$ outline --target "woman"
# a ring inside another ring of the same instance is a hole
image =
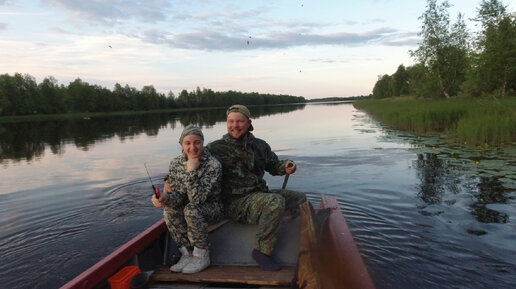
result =
[[[208,224],[220,221],[224,217],[223,208],[220,198],[221,188],[220,184],[222,173],[222,167],[219,161],[210,154],[208,150],[203,150],[204,138],[201,129],[193,125],[188,125],[183,131],[179,140],[182,148],[182,154],[171,161],[167,178],[164,187],[164,193],[157,199],[153,194],[152,201],[154,206],[160,208],[164,207],[164,218],[169,231],[177,245],[182,255],[179,261],[169,269],[174,272],[193,273],[201,271],[210,265],[208,235],[207,228]]]

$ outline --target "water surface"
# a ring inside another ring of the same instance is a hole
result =
[[[288,188],[307,192],[310,200],[317,206],[320,193],[336,196],[377,288],[512,288],[516,281],[516,227],[515,223],[516,157],[514,146],[481,150],[449,142],[439,137],[419,137],[384,127],[350,104],[336,103],[251,108],[255,136],[266,139],[280,158],[294,159],[298,165],[298,171],[289,178]],[[0,275],[4,288],[58,288],[162,217],[161,211],[150,204],[151,188],[142,165],[146,162],[154,182],[160,188],[170,160],[180,152],[178,139],[183,127],[190,123],[202,125],[206,142],[220,138],[226,131],[224,109],[195,112],[108,117],[75,120],[5,123],[0,124],[0,261]],[[265,175],[270,187],[279,189],[284,179]]]

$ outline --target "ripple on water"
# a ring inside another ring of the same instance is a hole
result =
[[[48,202],[40,207],[30,208],[34,203],[17,202],[8,209],[4,208],[6,216],[13,216],[8,220],[0,220],[2,224],[7,221],[25,222],[23,226],[13,225],[6,231],[2,226],[2,237],[0,241],[0,250],[2,254],[2,262],[0,262],[0,279],[6,279],[1,288],[53,288],[58,284],[64,284],[144,229],[155,222],[161,217],[161,213],[150,205],[150,194],[147,187],[142,185],[144,181],[138,181],[131,184],[105,190],[69,193],[66,202]],[[32,209],[32,214],[20,214],[18,219],[16,212]],[[102,242],[91,242],[93,236]],[[17,278],[6,278],[16,273]],[[28,287],[19,287],[24,283]],[[46,276],[43,281],[39,276]]]

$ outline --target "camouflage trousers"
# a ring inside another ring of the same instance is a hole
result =
[[[307,201],[306,194],[301,192],[289,190],[285,190],[277,189],[278,190],[273,190],[270,192],[279,194],[283,196],[285,200],[285,210],[299,210],[299,205]]]
[[[207,228],[209,224],[217,222],[223,219],[224,215],[222,203],[205,203],[198,205],[189,203],[183,207],[178,207],[166,206],[164,210],[164,219],[171,236],[178,246],[179,248],[184,246],[190,250],[194,247],[205,249],[209,249],[208,234]]]
[[[244,224],[258,224],[258,231],[256,235],[255,248],[261,252],[266,254],[271,255],[275,245],[285,209],[297,209],[300,204],[306,201],[306,195],[299,192],[287,190],[278,190],[278,191],[263,193],[260,192],[242,196],[235,195],[225,204],[226,216],[235,221]]]

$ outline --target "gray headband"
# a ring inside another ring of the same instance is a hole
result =
[[[202,132],[200,128],[194,125],[190,124],[191,125],[188,125],[184,128],[179,140],[179,143],[182,144],[183,138],[187,136],[193,134],[200,136],[203,141],[204,141],[204,137]]]

